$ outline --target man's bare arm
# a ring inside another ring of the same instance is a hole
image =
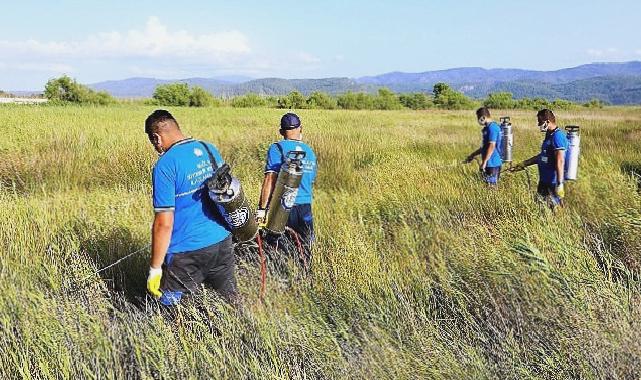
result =
[[[564,150],[556,150],[555,154],[556,156],[556,165],[557,179],[557,183],[563,183],[565,178],[564,177],[565,155],[566,151]]]
[[[152,251],[150,267],[155,268],[160,268],[165,258],[170,242],[174,220],[174,211],[164,211],[162,212],[156,212],[154,218],[152,229]]]
[[[265,209],[268,205],[271,195],[275,186],[278,174],[274,172],[269,172],[264,174],[265,175],[262,187],[261,192],[259,203],[259,209]]]
[[[496,142],[489,142],[488,145],[485,156],[482,157],[482,162],[481,167],[484,169],[487,165],[487,163],[489,160],[496,147]]]

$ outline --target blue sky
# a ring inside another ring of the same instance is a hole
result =
[[[76,0],[38,1],[25,0],[5,5],[0,13],[0,90],[41,89],[47,79],[66,73],[85,83],[139,76],[164,78],[209,77],[228,75],[259,77],[312,78],[334,76],[356,77],[395,71],[414,72],[468,66],[539,69],[544,70],[569,67],[592,62],[641,60],[641,0],[579,1],[508,1],[504,0],[414,1],[252,1],[80,1]]]

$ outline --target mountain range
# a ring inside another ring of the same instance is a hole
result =
[[[202,87],[215,95],[227,97],[241,95],[251,92],[264,95],[284,95],[295,90],[307,95],[315,91],[323,91],[334,95],[351,91],[375,92],[380,88],[385,87],[397,92],[431,92],[435,83],[444,82],[469,96],[476,98],[486,97],[489,93],[503,91],[511,92],[515,98],[532,97],[541,97],[551,100],[558,98],[581,102],[596,98],[612,104],[641,104],[641,61],[620,63],[595,63],[551,71],[541,71],[517,69],[489,69],[470,67],[415,73],[394,72],[373,76],[349,78],[293,79],[271,78],[253,79],[242,77],[191,78],[172,80],[164,80],[152,78],[133,78],[89,84],[91,88],[108,92],[114,96],[127,98],[150,97],[157,85],[175,82],[181,82]]]

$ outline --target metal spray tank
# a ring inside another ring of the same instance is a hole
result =
[[[291,210],[294,205],[303,174],[303,160],[306,154],[304,151],[288,151],[284,164],[281,167],[274,190],[270,199],[267,216],[267,222],[265,228],[269,233],[279,234],[283,233]]]
[[[501,158],[504,162],[512,162],[513,160],[512,156],[513,142],[513,134],[512,125],[510,121],[510,116],[502,117],[500,119],[501,122],[500,127],[502,139],[500,148]]]
[[[206,181],[207,190],[210,197],[227,223],[237,243],[247,242],[255,238],[258,231],[258,226],[256,222],[254,213],[243,191],[239,180],[231,175],[231,169],[228,164],[224,164],[214,172],[214,175]]]
[[[568,149],[566,153],[565,162],[565,180],[576,180],[578,176],[578,170],[580,151],[580,139],[579,126],[572,125],[565,127],[568,141]]]

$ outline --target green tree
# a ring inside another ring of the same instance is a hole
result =
[[[270,108],[279,108],[278,106],[278,102],[279,98],[275,96],[266,96],[262,98],[264,101],[264,106]]]
[[[451,89],[449,85],[445,83],[441,82],[437,83],[433,86],[433,95],[435,99],[443,97],[443,96],[451,91]]]
[[[512,93],[508,92],[499,92],[495,93],[488,94],[488,97],[484,100],[483,105],[490,108],[497,109],[511,109],[516,107],[517,103],[513,98]]]
[[[406,94],[399,94],[399,101],[404,107],[415,110],[421,110],[430,108],[434,105],[430,97],[423,93],[410,93]]]
[[[454,90],[449,85],[441,82],[434,85],[433,89],[434,99],[434,104],[439,108],[456,110],[461,109],[469,109],[474,107],[475,103],[469,98],[463,94]]]
[[[157,86],[152,96],[156,104],[164,106],[190,106],[191,94],[189,87],[186,83],[171,83]]]
[[[574,103],[568,100],[562,99],[555,99],[551,104],[551,108],[554,109],[566,110],[575,107]]]
[[[219,106],[220,102],[213,96],[203,88],[199,86],[195,86],[191,88],[189,100],[189,105],[193,107]]]
[[[599,99],[593,99],[583,104],[583,107],[590,108],[603,108],[606,104],[607,103]]]
[[[306,99],[300,92],[296,91],[292,91],[287,95],[278,99],[278,108],[297,109],[302,109],[307,108],[307,104]]]
[[[338,106],[336,100],[326,93],[317,91],[312,93],[306,100],[308,107],[314,109],[334,109]]]
[[[49,80],[46,84],[44,94],[47,99],[53,103],[71,103],[82,104],[105,105],[111,104],[116,102],[114,98],[106,92],[96,92],[85,86],[68,76],[64,76]]]
[[[231,103],[231,107],[241,108],[260,107],[264,107],[266,104],[266,99],[254,93],[248,93],[248,94],[232,98]]]
[[[337,99],[337,104],[339,108],[346,109],[354,109],[358,110],[367,109],[373,109],[373,97],[368,94],[360,92],[358,93],[348,92],[338,96]]]
[[[518,100],[515,108],[526,109],[538,110],[546,108],[551,108],[551,104],[547,99],[543,98],[523,98]]]
[[[399,100],[398,96],[390,90],[386,88],[380,88],[377,95],[373,100],[373,108],[383,110],[397,110],[403,107]]]

